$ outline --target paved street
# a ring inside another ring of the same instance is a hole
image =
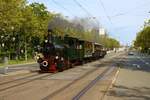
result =
[[[0,0],[0,100],[150,100],[150,0],[83,0]]]
[[[110,56],[107,55],[104,59],[102,59],[89,63],[85,64],[81,66],[77,66],[71,69],[63,71],[64,72],[54,73],[45,73],[41,74],[36,72],[31,72],[33,73],[6,76],[0,77],[1,81],[0,82],[0,100],[19,100],[17,99],[26,100],[69,100],[71,99],[75,100],[79,99],[86,100],[90,97],[91,99],[98,100],[103,97],[105,93],[102,92],[106,90],[111,82],[115,74],[118,69],[115,65],[116,63],[115,59],[120,58],[125,53],[116,53],[114,54],[110,54]]]
[[[150,67],[148,63],[150,63],[150,57],[148,56],[141,56],[137,54],[133,55],[129,55],[126,53],[121,52],[117,53],[111,53],[107,55],[104,59],[102,59],[82,65],[57,73],[39,73],[35,71],[28,73],[23,73],[11,75],[1,76],[0,79],[0,100],[21,100],[76,100],[111,100],[125,100],[123,99],[130,100],[149,100],[150,98],[150,75],[149,70],[150,72]],[[29,65],[25,65],[27,66],[18,67],[20,66],[13,67],[16,68],[20,68],[20,70],[26,68],[25,70],[30,70]],[[112,81],[113,83],[116,78],[116,80],[114,84],[111,88]],[[33,65],[32,64],[31,69],[33,70],[35,66]],[[119,66],[120,67],[119,72],[119,74],[117,74],[118,70]]]
[[[116,82],[112,88],[109,91],[105,97],[105,100],[150,100],[150,56],[141,56],[137,54],[133,56],[125,56],[122,60],[120,64],[120,66],[121,68],[117,78]]]

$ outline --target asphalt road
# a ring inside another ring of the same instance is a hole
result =
[[[28,64],[24,64],[12,65],[8,65],[6,70],[5,68],[7,67],[0,68],[0,75],[5,74],[12,72],[23,71],[21,70],[25,71],[23,70],[30,71],[35,71],[40,70],[39,67],[39,65],[35,62],[35,63]],[[108,58],[115,55],[117,53],[112,52],[108,54],[107,54],[105,58]]]
[[[114,85],[107,93],[104,100],[150,100],[150,56],[141,55],[141,54],[136,53],[133,55],[128,55],[123,57],[118,64],[120,67],[120,71],[117,77],[116,81]]]
[[[89,63],[79,66],[74,67],[74,68],[57,73],[45,73],[41,74],[34,72],[26,74],[12,75],[4,76],[0,77],[0,100],[27,100],[80,100],[103,100],[101,99],[108,100],[150,100],[150,56],[142,56],[141,54],[135,53],[134,55],[130,55],[123,53],[112,53],[108,54],[105,58]],[[26,65],[20,65],[11,67],[8,69],[10,72],[14,72],[18,70],[38,70],[38,64],[28,64]],[[112,88],[109,88],[116,75],[117,70],[118,72],[118,66],[120,69],[118,76],[116,77],[116,81]]]
[[[106,92],[103,92],[107,90],[109,85],[110,85],[115,74],[118,69],[116,66],[117,59],[121,59],[122,55],[124,55],[124,53],[115,53],[113,54],[109,54],[112,56],[107,56],[103,59],[98,60],[90,63],[85,64],[81,66],[77,66],[73,68],[57,73],[44,73],[42,74],[34,72],[32,73],[9,76],[6,76],[0,77],[0,100],[72,100],[80,100],[78,99],[85,100],[98,100],[104,96]]]
[[[122,63],[124,67],[125,66],[124,68],[132,69],[133,70],[137,70],[150,72],[150,56],[142,56],[139,54],[135,52],[134,55],[129,55],[124,57],[124,60],[121,60],[124,62]]]

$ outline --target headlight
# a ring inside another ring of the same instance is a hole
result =
[[[36,57],[37,61],[40,57],[38,56]]]
[[[55,59],[58,59],[60,57],[56,56]]]
[[[46,67],[48,66],[48,62],[47,61],[43,61],[42,64],[45,68]]]

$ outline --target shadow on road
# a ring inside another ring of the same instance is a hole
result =
[[[139,87],[137,87],[131,88],[123,86],[117,86],[115,85],[113,90],[110,90],[108,94],[109,96],[118,97],[125,98],[123,97],[127,98],[125,97],[131,98],[135,98],[136,99],[137,98],[141,100],[141,99],[144,100],[150,100],[150,96],[148,96],[150,93],[150,88],[146,87],[137,88]],[[116,89],[120,91],[115,91]]]
[[[124,58],[121,58],[123,59],[117,58],[116,58],[118,62],[117,61],[116,65],[121,68],[130,70],[135,71],[139,71],[150,72],[150,64],[148,65],[145,64],[145,63],[134,57],[128,57]]]
[[[139,100],[150,100],[150,94],[149,79],[150,65],[146,64],[145,62],[146,62],[150,63],[150,59],[145,57],[140,57],[136,55],[137,56],[129,56],[125,55],[124,57],[120,58],[116,58],[117,61],[116,64],[117,67],[120,67],[120,71],[117,77],[117,79],[112,88],[110,89],[109,90],[106,95],[106,100]]]

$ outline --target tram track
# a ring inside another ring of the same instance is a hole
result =
[[[23,82],[10,86],[9,86],[5,88],[0,89],[0,92],[5,91],[9,89],[17,87],[28,83],[32,82],[36,80],[38,80],[42,78],[43,78],[54,75],[56,73],[52,74],[48,73],[48,76],[47,74],[42,76],[36,77],[38,78],[31,79],[27,81]],[[24,80],[26,78],[22,78],[17,80],[16,81]],[[30,78],[35,76],[37,75],[34,75],[32,76],[27,77]],[[10,82],[11,83],[14,81]],[[3,85],[5,85],[4,83]],[[8,83],[7,82],[7,84],[8,84]]]
[[[94,69],[87,72],[83,75],[77,79],[76,79],[70,83],[57,90],[52,93],[51,93],[42,99],[43,100],[48,100],[54,97],[58,94],[62,92],[66,89],[69,88],[69,87],[83,79],[88,75],[92,74],[93,73],[100,68],[100,66],[95,68]],[[103,78],[108,71],[111,70],[111,67],[110,67],[108,68],[107,68],[93,80],[86,86],[84,87],[86,88],[84,88],[75,96],[74,97],[72,100],[79,100],[76,98],[79,98],[89,90],[97,81],[101,80],[101,78]],[[109,58],[109,59],[103,62],[102,61],[100,65],[103,66],[110,66],[110,65],[113,61],[114,63],[114,58],[118,57],[119,55],[120,57],[120,54],[118,55],[114,57],[114,56]]]
[[[70,83],[57,90],[43,98],[42,100],[50,100],[48,99],[52,98],[58,94],[62,92],[66,89],[73,85],[74,84],[80,81],[86,77],[87,76],[93,73],[101,67],[97,67],[95,68],[94,69],[87,72],[83,75],[77,79],[76,79]],[[79,100],[77,99],[75,98],[77,97],[82,94],[84,93],[82,92],[88,92],[84,90],[87,90],[88,87],[88,90],[90,86],[92,86],[101,78],[112,68],[110,67],[109,67],[107,68],[99,75],[98,75],[96,79],[92,80],[86,88],[82,90],[83,91],[79,94],[77,94],[79,95],[74,98],[76,99],[71,99],[74,100]],[[104,65],[104,64],[103,62],[103,66],[105,66],[108,64],[106,62],[106,65]]]
[[[37,80],[47,77],[54,75],[56,73],[50,74],[49,72],[47,76],[47,74],[42,76],[40,75],[42,74],[36,74],[28,76],[14,80],[12,80],[0,83],[1,87],[2,86],[6,85],[5,86],[8,84],[9,84],[12,86],[5,87],[0,89],[0,93],[1,92],[14,88],[21,86],[34,81]],[[94,69],[87,72],[79,78],[77,79],[76,79],[70,83],[59,89],[55,91],[51,94],[42,99],[42,100],[46,100],[52,96],[54,96],[58,93],[59,93],[75,83],[82,79],[86,76],[90,74],[95,72],[99,67],[98,67],[94,68]],[[110,62],[111,59],[115,57],[112,57],[112,58],[106,61],[102,62],[101,63],[102,66],[109,64],[107,63]],[[24,82],[17,83],[14,85],[12,85],[10,83],[22,81],[23,80]],[[25,79],[31,78],[34,77],[37,76],[36,78],[25,81],[24,80]]]
[[[106,69],[93,80],[87,85],[79,92],[71,99],[74,100],[78,100],[91,88],[99,81],[101,81],[106,74],[108,71],[109,73],[109,71],[114,69],[114,67],[110,67]]]
[[[32,74],[28,76],[26,76],[22,78],[20,78],[13,80],[2,82],[0,84],[1,85],[7,84],[18,81],[26,79],[32,77],[39,75],[38,73],[36,74]]]
[[[55,91],[49,95],[42,99],[43,100],[47,100],[52,97],[61,92],[67,88],[74,84],[83,78],[87,75],[94,72],[94,71],[98,69],[96,68],[92,70],[87,72],[79,78],[75,80],[61,88]]]
[[[49,76],[50,73],[48,73],[48,75],[43,75],[45,76],[38,77],[33,79],[27,80],[29,81],[22,82],[18,84],[13,85],[5,88],[0,89],[0,92],[10,89],[15,87],[19,87],[18,86],[26,84],[36,80],[40,80],[39,79],[54,75],[56,73],[51,73],[52,74],[50,75]],[[12,80],[0,83],[1,86],[4,85],[10,84],[11,83],[20,81],[26,79],[30,78],[41,75],[42,74],[33,74],[35,75],[28,76],[14,80]],[[82,78],[91,73],[95,71],[96,70],[98,69],[96,68],[92,70],[87,72],[85,75],[81,76],[81,78]],[[74,82],[67,85],[67,86],[62,89],[59,90],[62,90],[68,86],[72,85]],[[104,66],[104,62],[105,63],[104,61],[101,65],[102,66]],[[77,78],[76,82],[78,80]],[[107,61],[106,63],[108,63]],[[54,92],[54,94],[55,94],[55,93]]]

